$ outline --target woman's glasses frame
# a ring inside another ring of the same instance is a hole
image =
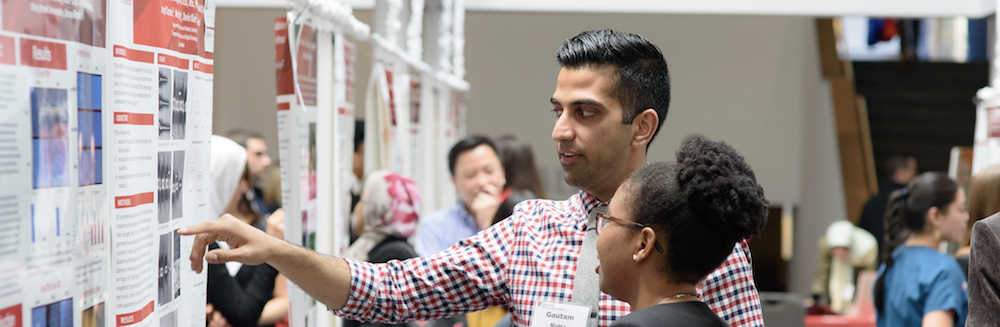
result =
[[[607,227],[609,221],[614,222],[618,224],[623,226],[636,228],[643,229],[641,228],[651,227],[637,222],[615,217],[603,212],[597,212],[597,225],[595,229],[596,233],[599,235],[604,228]],[[658,241],[654,245],[656,250],[662,253],[663,250]]]

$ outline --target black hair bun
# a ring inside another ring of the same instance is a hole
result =
[[[689,208],[697,217],[735,242],[754,236],[759,236],[766,223],[768,202],[764,197],[763,189],[757,182],[753,171],[740,154],[726,143],[712,141],[700,135],[693,135],[686,138],[677,154],[677,182],[682,196],[686,196]]]

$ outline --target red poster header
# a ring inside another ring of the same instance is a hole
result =
[[[275,60],[277,88],[277,95],[283,95],[294,94],[294,80],[291,60],[291,56],[288,41],[288,26],[286,17],[280,17],[275,20]]]
[[[114,124],[146,125],[152,126],[154,123],[154,119],[153,114],[146,114],[123,112],[114,112]]]
[[[133,34],[134,42],[138,44],[176,51],[186,54],[195,54],[201,56],[206,54],[204,45],[205,29],[203,7],[203,1],[147,0],[134,0],[132,5],[133,13]]]
[[[105,48],[107,0],[76,0],[72,1],[54,0],[3,0],[2,5],[3,18],[2,23],[3,29],[10,32],[67,41],[76,42],[101,48]]]
[[[22,326],[22,304],[18,304],[13,306],[1,309],[0,310],[0,326]]]
[[[67,66],[66,53],[66,48],[65,44],[41,41],[21,38],[21,64],[27,66],[52,69],[66,70]]]
[[[213,74],[213,65],[202,63],[198,61],[193,61],[193,70],[198,71],[209,74]]]
[[[118,315],[116,317],[116,325],[120,327],[121,326],[126,326],[134,324],[142,321],[152,313],[154,306],[154,302],[150,301],[148,304],[141,309],[137,311],[130,313]],[[149,193],[151,198],[153,193]]]
[[[189,69],[189,60],[176,57],[164,54],[158,54],[157,59],[157,63],[160,64],[182,69]]]
[[[15,47],[15,39],[11,37],[4,36],[0,36],[0,64],[16,65],[15,54],[16,54]]]
[[[134,207],[141,205],[153,203],[153,192],[148,192],[129,196],[115,197],[115,208],[118,209]]]
[[[152,52],[143,51],[130,49],[119,45],[114,45],[114,57],[124,58],[128,60],[133,61],[147,63],[154,63],[154,56]]]

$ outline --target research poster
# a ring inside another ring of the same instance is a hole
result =
[[[332,231],[334,235],[331,254],[342,257],[350,243],[349,230],[349,222],[351,209],[350,176],[353,172],[354,135],[355,121],[355,74],[356,48],[354,44],[346,39],[342,33],[335,33],[333,48],[334,61],[333,74],[334,79],[333,100],[336,113],[334,117],[332,138],[334,143],[332,160],[334,167],[331,171],[338,172],[333,186]]]
[[[347,222],[350,190],[345,185],[352,168],[355,78],[354,67],[356,52],[354,44],[346,40],[340,32],[317,29],[308,23],[294,24],[289,23],[296,15],[275,19],[275,60],[277,87],[277,113],[282,192],[285,214],[285,240],[323,254],[342,255],[349,242]],[[324,306],[318,303],[297,286],[289,282],[290,326],[335,326],[339,321],[327,313]]]
[[[135,0],[109,2],[109,17],[132,17],[110,21],[108,37],[111,54],[107,77],[108,101],[113,109],[108,114],[108,189],[111,199],[110,232],[112,237],[109,279],[114,287],[109,290],[106,318],[115,326],[202,326],[205,321],[206,278],[191,271],[189,258],[193,237],[179,237],[178,229],[218,217],[208,217],[213,64],[211,49],[214,39],[213,12],[206,13],[206,4],[200,0]]]
[[[413,177],[411,153],[411,119],[419,119],[410,115],[411,89],[416,88],[419,93],[419,78],[415,86],[406,68],[398,69],[394,67],[403,66],[390,60],[383,60],[388,63],[378,62],[374,64],[366,93],[365,173],[380,169],[386,169]]]
[[[291,243],[316,250],[318,218],[317,213],[317,116],[318,85],[317,52],[317,31],[309,25],[290,25],[287,18],[278,18],[275,22],[277,97],[279,140],[279,158],[281,170],[283,206],[286,214],[285,239]],[[315,301],[293,283],[289,281],[290,319],[291,326],[317,326],[318,309]]]
[[[105,2],[85,1],[4,1],[0,13],[0,145],[0,218],[0,324],[7,326],[51,325],[80,325],[87,309],[107,297],[107,248],[98,242],[107,232],[99,221],[107,217],[106,190],[101,186],[100,117],[103,105],[101,93],[102,75],[106,73]]]
[[[191,239],[181,239],[175,230],[204,220],[209,156],[207,140],[211,130],[212,26],[206,24],[205,4],[199,1],[10,0],[0,4],[0,181],[0,286],[0,326],[164,326],[162,317],[176,315],[171,326],[199,326],[204,324],[204,278],[191,272],[186,261]]]

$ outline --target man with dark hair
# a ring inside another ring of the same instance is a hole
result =
[[[278,204],[269,204],[264,201],[263,192],[260,186],[264,175],[272,160],[267,153],[267,145],[263,135],[255,130],[243,127],[238,127],[227,132],[224,136],[234,141],[245,148],[247,152],[247,162],[246,171],[251,188],[247,193],[246,198],[240,201],[246,201],[258,216],[265,218],[278,208]]]
[[[201,270],[203,256],[210,263],[238,261],[250,264],[269,263],[339,315],[349,319],[397,323],[402,321],[436,319],[500,305],[509,306],[514,324],[524,327],[545,319],[570,318],[577,322],[587,321],[587,325],[605,327],[631,310],[628,304],[600,293],[596,271],[596,215],[604,211],[619,185],[647,162],[646,149],[665,119],[669,102],[669,74],[660,49],[641,36],[608,30],[584,32],[564,42],[557,59],[562,66],[551,101],[556,118],[552,134],[566,183],[582,190],[565,201],[529,200],[517,205],[512,216],[432,256],[382,264],[371,264],[321,255],[253,231],[229,216],[183,230],[183,235],[197,235],[191,255],[192,269]],[[746,241],[740,241],[723,264],[699,284],[699,298],[731,326],[763,326],[760,303],[753,280]],[[205,252],[205,244],[218,238],[241,245],[234,249]]]
[[[881,255],[885,238],[884,218],[889,195],[894,191],[904,187],[917,175],[917,162],[913,156],[898,154],[891,154],[883,159],[879,166],[881,170],[879,176],[883,176],[883,180],[879,185],[879,192],[868,201],[863,207],[858,226],[866,230],[873,235],[878,243],[879,265],[882,261]]]
[[[459,203],[436,211],[422,218],[414,242],[417,253],[422,256],[429,256],[446,249],[460,240],[467,238],[490,226],[501,202],[500,194],[505,184],[505,172],[495,146],[489,138],[481,135],[472,135],[459,140],[448,153],[448,163],[452,181],[460,199]]]

